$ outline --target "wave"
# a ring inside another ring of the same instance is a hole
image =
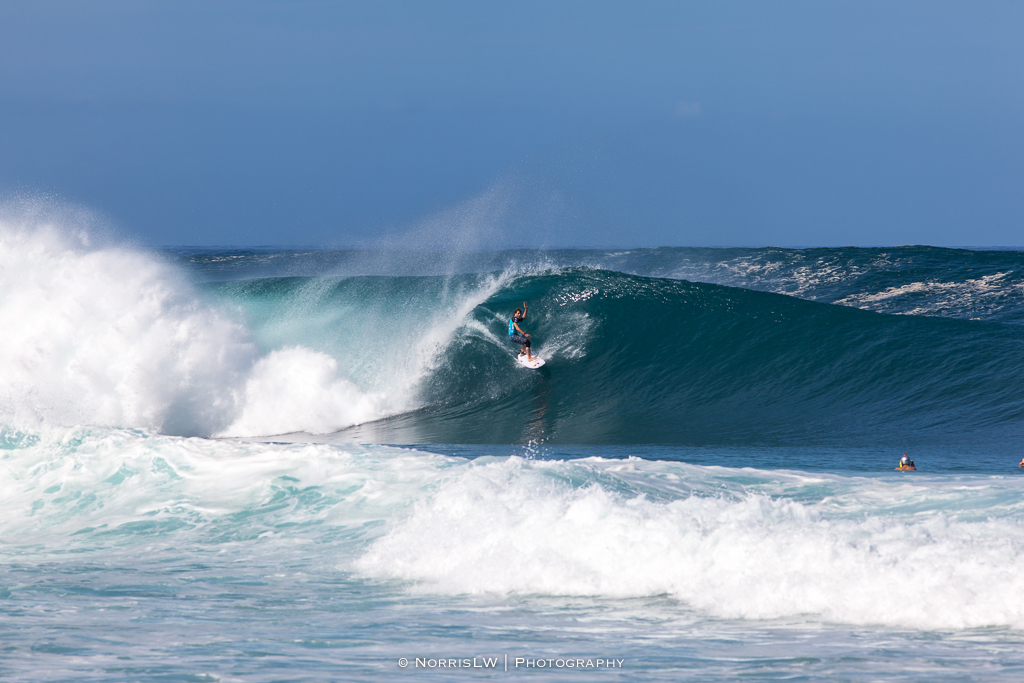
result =
[[[483,275],[457,279],[401,277],[319,278],[269,278],[228,283],[208,288],[208,293],[223,307],[238,311],[263,356],[255,365],[245,387],[245,398],[240,416],[217,436],[265,435],[299,431],[324,433],[422,407],[421,387],[443,361],[443,353],[474,308],[502,286],[502,275]],[[320,359],[316,367],[310,359]]]
[[[413,590],[425,592],[513,595],[529,594],[626,598],[667,596],[696,611],[721,618],[758,619],[796,618],[818,621],[941,629],[996,625],[1024,627],[1024,604],[1007,598],[1024,586],[1013,568],[1024,552],[1024,530],[1019,521],[1019,482],[959,481],[954,485],[896,483],[877,480],[693,466],[679,463],[590,459],[567,462],[534,462],[515,459],[474,463],[438,485],[437,492],[400,518],[355,561],[354,568],[367,575],[411,581]]]
[[[386,441],[501,442],[747,444],[852,443],[942,439],[973,432],[1019,431],[1024,408],[1018,389],[1024,378],[1018,359],[1022,334],[1017,326],[955,320],[883,315],[744,289],[583,269],[517,276],[477,308],[424,388],[425,409],[363,430],[361,434]],[[509,358],[514,349],[502,339],[507,313],[524,298],[534,302],[524,326],[535,335],[537,352],[548,359],[547,370],[539,374],[516,371]]]
[[[0,537],[22,562],[91,561],[101,552],[104,566],[136,567],[147,556],[193,557],[197,563],[251,561],[254,551],[272,571],[300,553],[302,565],[330,567],[358,582],[391,582],[417,593],[564,596],[583,596],[605,599],[670,598],[674,609],[728,619],[777,619],[919,628],[933,630],[995,626],[1024,628],[1023,579],[1016,568],[1024,558],[1024,528],[1020,523],[1022,478],[981,476],[851,476],[699,466],[679,462],[611,459],[531,460],[518,457],[453,458],[422,450],[321,444],[276,444],[168,437],[123,430],[74,429],[4,453]]]
[[[384,443],[519,443],[757,445],[936,443],[963,440],[1008,442],[1020,436],[1023,413],[1020,325],[913,315],[892,316],[750,289],[559,263],[569,260],[564,252],[543,253],[549,262],[528,267],[525,257],[499,271],[439,274],[286,276],[202,279],[156,255],[119,246],[91,245],[65,231],[4,225],[0,231],[0,323],[8,332],[0,341],[0,420],[7,434],[36,433],[50,424],[138,428],[169,434],[232,437],[336,433],[339,439]],[[526,326],[548,364],[540,373],[516,368],[505,334],[508,314],[525,299],[531,304]],[[680,254],[659,250],[645,256],[647,269],[657,270]],[[232,263],[229,253],[210,252],[202,258],[217,264]],[[601,252],[606,260],[638,258],[633,252]],[[473,258],[509,258],[510,251]],[[431,261],[420,253],[411,268]],[[885,300],[887,289],[874,289],[874,297]],[[237,259],[254,267],[250,253]]]
[[[497,279],[483,276],[461,289],[440,281],[427,290],[402,292],[400,284],[388,288],[394,295],[376,307],[366,299],[342,312],[325,310],[316,297],[325,284],[309,281],[288,290],[287,311],[315,311],[303,324],[293,316],[250,326],[231,296],[247,297],[246,311],[255,314],[262,300],[258,282],[212,296],[195,285],[184,272],[151,254],[121,246],[91,243],[58,226],[0,224],[0,325],[6,331],[0,341],[0,422],[13,429],[32,432],[51,426],[87,425],[142,428],[170,434],[236,436],[302,431],[324,433],[416,408],[415,389],[468,311],[495,288]],[[421,321],[393,315],[411,305]],[[339,343],[324,344],[328,335]]]

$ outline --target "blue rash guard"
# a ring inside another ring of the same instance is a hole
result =
[[[516,323],[521,319],[514,316],[509,320],[509,340],[514,343],[523,345],[530,347],[532,342],[524,335],[517,332],[516,327]]]

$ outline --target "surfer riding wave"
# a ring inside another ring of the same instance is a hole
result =
[[[528,361],[531,361],[536,357],[531,354],[531,346],[530,335],[526,333],[520,328],[518,323],[526,318],[528,305],[524,300],[523,309],[516,308],[512,316],[509,320],[508,332],[510,341],[514,343],[523,345],[519,356],[526,355]]]

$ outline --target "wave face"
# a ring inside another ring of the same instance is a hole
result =
[[[0,321],[11,331],[0,344],[0,406],[8,434],[33,433],[40,425],[130,427],[183,435],[248,437],[302,433],[390,443],[647,443],[761,445],[1006,442],[1022,435],[1020,285],[1021,253],[906,248],[891,250],[686,250],[507,252],[432,259],[430,255],[356,252],[243,251],[169,252],[164,258],[120,247],[91,247],[53,230],[5,230]],[[517,368],[505,332],[509,313],[525,299],[531,303],[525,326],[548,365],[538,373]],[[702,269],[759,286],[755,289],[626,272],[694,274]],[[967,298],[943,309],[935,291]],[[803,277],[799,297],[758,290],[792,288]],[[861,308],[897,307],[899,316]]]
[[[724,286],[633,276],[605,271],[573,269],[515,278],[478,307],[425,390],[428,408],[422,421],[434,441],[512,441],[535,428],[538,438],[567,443],[817,443],[877,442],[890,438],[945,438],[962,432],[1016,430],[1024,413],[1019,390],[1024,378],[1019,359],[1022,335],[1018,327],[956,320],[883,315]],[[510,345],[502,339],[506,313],[521,299],[535,301],[525,325],[538,339],[537,352],[548,359],[548,371],[540,375],[515,371],[509,363]]]

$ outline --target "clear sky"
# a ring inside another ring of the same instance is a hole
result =
[[[852,2],[559,2],[555,1],[373,2],[233,0],[4,0],[0,5],[0,190],[6,197],[45,194],[94,209],[127,234],[152,245],[356,245],[383,235],[441,230],[449,223],[480,224],[497,246],[822,245],[1024,245],[1024,2],[858,1]]]

